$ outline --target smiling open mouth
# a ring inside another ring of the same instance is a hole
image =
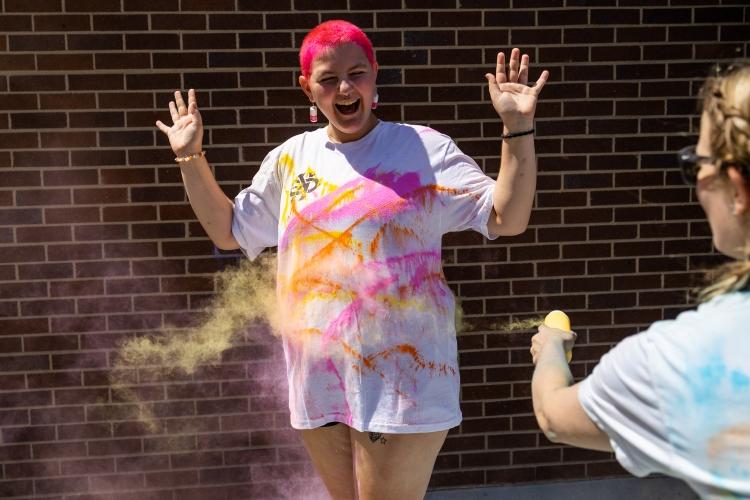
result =
[[[349,115],[355,113],[358,109],[361,99],[358,99],[352,103],[347,105],[341,104],[337,104],[335,105],[337,109],[341,114],[345,115]]]

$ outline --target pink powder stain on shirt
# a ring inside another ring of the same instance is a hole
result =
[[[392,233],[397,236],[416,236],[416,232],[408,230],[394,223],[396,216],[409,210],[420,210],[429,209],[432,201],[438,193],[460,194],[460,190],[429,184],[421,184],[419,174],[415,172],[398,173],[393,171],[381,173],[376,166],[365,171],[363,176],[344,184],[334,191],[307,205],[298,211],[293,203],[292,208],[295,216],[289,222],[279,242],[279,252],[285,252],[293,241],[299,246],[310,239],[320,240],[321,236],[329,239],[329,243],[321,249],[319,254],[314,255],[309,261],[318,261],[323,258],[330,258],[334,249],[343,249],[353,253],[359,253],[366,245],[353,239],[353,231],[364,222],[381,224],[380,230],[369,246],[373,255],[383,243],[378,239],[389,226],[396,231]],[[349,227],[335,231],[328,228],[342,221],[348,221]]]
[[[347,327],[355,323],[357,310],[361,308],[361,301],[357,299],[344,309],[329,325],[323,333],[322,341],[324,346],[329,342],[340,337],[339,331],[345,331]]]
[[[435,251],[416,252],[399,257],[392,257],[380,262],[365,263],[351,273],[363,280],[368,278],[372,280],[361,283],[354,289],[350,289],[353,299],[329,325],[323,333],[323,343],[342,338],[340,333],[356,322],[358,316],[376,317],[378,313],[387,313],[391,303],[398,303],[403,298],[387,292],[395,288],[399,293],[403,290],[396,286],[400,280],[406,279],[411,289],[412,295],[421,291],[427,291],[435,307],[444,308],[449,297],[445,287],[435,286],[436,279],[439,283],[444,282],[440,267],[440,254]]]
[[[325,365],[326,371],[334,375],[337,379],[339,383],[339,387],[341,391],[344,395],[344,399],[345,411],[343,417],[347,425],[350,425],[352,422],[352,414],[349,406],[345,396],[347,392],[345,384],[338,370],[330,358],[328,358]]]
[[[412,172],[401,174],[394,172],[379,172],[377,166],[369,169],[360,177],[342,185],[335,191],[305,206],[289,223],[279,243],[280,252],[288,246],[290,235],[304,234],[308,229],[317,232],[322,231],[321,227],[328,221],[351,220],[354,226],[369,218],[386,221],[391,219],[411,201],[413,194],[423,188],[418,173]]]
[[[451,297],[440,268],[441,256],[437,250],[412,253],[379,261],[363,262],[354,268],[348,270],[345,275],[337,275],[339,266],[322,266],[320,262],[308,261],[317,265],[302,266],[283,287],[283,303],[288,303],[291,311],[299,311],[304,314],[304,308],[299,310],[299,305],[321,298],[322,294],[333,300],[349,302],[340,312],[322,331],[322,346],[341,339],[342,334],[361,321],[368,324],[374,318],[386,316],[401,304],[405,305],[416,296],[426,296],[431,306],[444,310],[449,307]],[[288,280],[280,280],[280,284]]]
[[[347,220],[353,221],[353,227],[366,220],[371,219],[379,221],[387,221],[392,219],[409,204],[409,200],[401,196],[388,187],[365,180],[363,180],[361,198],[354,200],[339,208],[332,207],[325,212],[306,215],[312,219],[320,222]]]
[[[278,246],[280,252],[286,250],[290,242],[290,238],[297,239],[304,230],[313,230],[316,232],[325,232],[324,228],[318,227],[320,220],[320,215],[330,211],[345,198],[341,193],[350,193],[357,189],[357,180],[353,180],[341,186],[335,191],[324,196],[315,201],[308,204],[299,212],[294,203],[292,209],[294,216],[288,223],[280,240]]]
[[[411,193],[422,187],[418,172],[406,172],[401,174],[395,171],[383,172],[379,171],[379,167],[376,166],[369,169],[364,172],[364,177],[373,181],[378,184],[389,188],[402,197],[407,197]]]
[[[455,376],[457,369],[444,363],[425,359],[422,353],[402,335],[396,335],[389,347],[388,340],[394,332],[378,330],[404,327],[398,319],[382,321],[400,308],[427,307],[445,310],[452,305],[452,297],[441,270],[441,255],[439,250],[421,251],[375,260],[379,246],[390,244],[407,251],[411,241],[419,241],[419,231],[397,224],[395,217],[406,210],[426,210],[429,199],[442,191],[456,191],[433,185],[422,185],[418,173],[379,172],[376,167],[366,171],[362,176],[296,211],[279,242],[279,252],[294,251],[308,244],[316,251],[290,263],[294,266],[279,282],[284,301],[303,326],[306,312],[305,304],[318,300],[331,300],[343,308],[326,324],[319,325],[321,353],[331,353],[330,346],[338,346],[351,364],[348,368],[330,357],[325,359],[325,371],[336,377],[337,384],[331,384],[331,390],[341,391],[345,406],[344,421],[351,423],[353,417],[346,398],[347,390],[341,369],[373,373],[402,398],[411,399],[403,390],[403,384],[417,372],[426,370],[432,375]],[[367,245],[356,241],[352,231],[364,222],[381,226]],[[370,343],[369,331],[379,340]],[[363,249],[369,250],[368,256],[362,253]],[[352,267],[352,255],[357,259]],[[305,349],[303,341],[298,348]]]

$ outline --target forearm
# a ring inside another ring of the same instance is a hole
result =
[[[232,201],[226,196],[217,183],[205,158],[201,157],[180,164],[181,173],[189,201],[199,221],[209,237],[218,248],[225,249],[235,249],[240,247],[231,232],[234,205]]]
[[[527,227],[533,204],[536,186],[537,169],[533,134],[502,140],[501,158],[499,172],[493,193],[493,202],[496,218],[496,225],[498,234],[505,235],[521,234]],[[520,127],[515,127],[510,131],[507,127],[503,133],[522,131]],[[530,129],[533,125],[522,125],[524,131]]]
[[[540,353],[532,379],[532,399],[534,411],[540,427],[551,440],[556,440],[556,433],[545,411],[550,400],[555,391],[566,388],[573,384],[574,380],[567,362],[562,340],[550,339],[544,346]]]

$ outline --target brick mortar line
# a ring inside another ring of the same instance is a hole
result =
[[[215,52],[228,53],[270,53],[297,52],[300,48],[295,46],[281,47],[246,46],[244,47],[223,47],[219,48],[197,47],[188,49],[180,48],[148,49],[129,49],[125,47],[121,49],[67,49],[51,50],[27,49],[15,50],[9,49],[0,53],[0,55],[27,55],[36,57],[50,55],[91,55],[164,54],[195,53],[210,55]],[[630,47],[695,46],[717,46],[744,45],[747,41],[737,40],[671,40],[634,42],[620,41],[564,44],[568,48],[586,48],[590,50],[597,48]],[[426,44],[394,46],[382,46],[375,51],[394,52],[416,50],[454,51],[485,50],[494,49],[495,45],[481,44],[444,44]],[[23,32],[29,34],[8,34],[9,39],[15,36],[21,37],[38,36],[72,36],[70,31],[57,33]],[[549,48],[561,49],[561,42],[540,42],[533,45],[533,50]],[[227,30],[226,33],[242,34],[259,34],[276,33],[276,31],[268,30],[247,31]],[[148,32],[153,35],[172,34],[186,35],[185,31],[160,31]],[[410,29],[409,33],[435,33],[448,31],[440,29],[428,29],[420,31]],[[736,24],[726,24],[722,26],[742,27],[747,26],[743,21]],[[657,59],[652,62],[684,60],[679,58]],[[580,61],[580,62],[603,63],[610,60]],[[512,43],[497,43],[498,46],[515,45]],[[278,30],[279,34],[288,33],[288,30]],[[403,30],[395,30],[391,33],[403,33]],[[455,33],[470,31],[456,29]],[[537,31],[545,31],[549,28],[538,28]],[[204,35],[215,30],[205,30]],[[93,30],[93,35],[102,33]],[[521,45],[526,45],[525,41],[517,43]],[[401,66],[382,66],[385,68]],[[707,28],[715,25],[706,25]],[[700,27],[703,25],[690,25]]]

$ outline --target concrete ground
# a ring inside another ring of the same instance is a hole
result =
[[[695,500],[699,498],[684,482],[672,478],[660,477],[638,478],[632,477],[582,481],[574,481],[550,483],[444,490],[429,491],[425,500],[531,500],[679,500]]]

